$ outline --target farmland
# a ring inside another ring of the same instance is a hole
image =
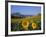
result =
[[[15,18],[11,18],[11,31],[20,31],[27,30],[25,31],[30,30],[40,30],[41,28],[41,16],[39,15],[35,16],[28,16],[21,18],[17,18],[17,20],[15,16]]]

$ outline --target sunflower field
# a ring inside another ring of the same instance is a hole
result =
[[[41,16],[26,16],[28,17],[20,18],[15,19],[17,18],[11,18],[11,31],[23,31],[36,30],[40,30],[41,28]]]

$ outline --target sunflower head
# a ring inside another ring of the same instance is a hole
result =
[[[29,23],[29,21],[27,20],[23,20],[22,22],[22,26],[24,29],[28,29]]]
[[[37,27],[36,23],[32,23],[32,28],[34,29],[38,28]]]

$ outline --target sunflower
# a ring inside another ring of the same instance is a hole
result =
[[[34,29],[38,28],[37,27],[36,23],[32,23],[32,28]]]
[[[29,22],[28,20],[23,20],[22,23],[22,27],[27,30],[28,30]]]

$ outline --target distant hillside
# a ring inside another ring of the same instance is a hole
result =
[[[33,16],[31,15],[25,15],[18,13],[15,13],[11,14],[11,17],[14,18],[16,17],[17,18],[22,18],[28,16]]]

